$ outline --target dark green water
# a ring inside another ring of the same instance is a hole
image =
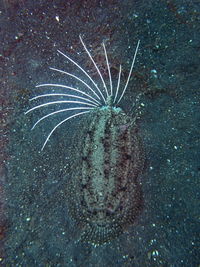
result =
[[[3,266],[155,266],[198,266],[200,262],[199,255],[199,176],[200,171],[199,158],[199,101],[200,93],[199,76],[200,4],[196,1],[171,0],[167,1],[117,1],[38,1],[34,1],[1,1],[0,11],[1,41],[0,63],[2,84],[1,88],[2,112],[8,123],[3,128],[4,133],[9,139],[9,145],[3,139],[2,159],[6,159],[2,173],[2,183],[5,189],[5,197],[1,198],[6,211],[1,210],[1,220],[5,230],[4,236],[1,240],[2,262]],[[70,166],[75,160],[76,142],[82,141],[73,138],[80,130],[81,118],[65,124],[54,133],[44,151],[39,151],[49,132],[59,119],[49,119],[31,132],[31,127],[40,116],[40,112],[25,117],[24,113],[29,107],[29,97],[37,94],[36,84],[50,82],[68,82],[66,78],[54,74],[47,67],[60,67],[74,73],[75,69],[56,53],[56,48],[66,52],[80,63],[91,67],[77,37],[82,33],[86,42],[96,56],[99,52],[99,46],[103,40],[107,40],[107,47],[113,66],[113,75],[116,75],[120,62],[123,67],[123,79],[127,76],[137,40],[141,39],[141,45],[128,90],[120,106],[130,114],[136,97],[141,92],[145,93],[141,99],[141,117],[138,121],[138,131],[144,143],[146,158],[146,166],[142,178],[144,208],[134,225],[124,234],[110,243],[96,248],[90,244],[77,243],[77,226],[68,214],[64,189],[71,176]]]

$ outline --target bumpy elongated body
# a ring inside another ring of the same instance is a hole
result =
[[[100,244],[108,241],[122,233],[125,228],[134,221],[142,207],[142,197],[141,188],[138,180],[138,176],[141,172],[143,168],[143,153],[140,140],[137,135],[135,126],[132,119],[128,116],[119,108],[104,107],[92,112],[89,126],[86,124],[84,131],[84,139],[81,150],[80,161],[78,165],[80,169],[80,176],[77,176],[77,168],[75,170],[69,192],[70,192],[70,208],[75,219],[80,223],[82,228],[81,239],[96,244]]]
[[[51,106],[55,107],[55,109],[44,115],[34,124],[32,130],[40,122],[51,117],[58,116],[59,118],[60,113],[67,114],[65,118],[55,125],[47,137],[43,145],[42,150],[44,149],[50,137],[59,126],[73,118],[87,114],[78,134],[74,141],[78,151],[72,151],[74,162],[74,166],[71,179],[67,181],[66,190],[66,201],[70,211],[80,227],[81,231],[79,239],[96,244],[102,244],[121,234],[127,226],[134,222],[142,207],[142,199],[141,186],[138,179],[143,168],[144,158],[140,140],[136,128],[135,122],[136,118],[132,118],[125,114],[118,106],[123,97],[129,83],[140,41],[138,41],[128,76],[122,90],[120,87],[122,69],[120,64],[116,85],[113,89],[113,84],[110,65],[104,42],[102,45],[105,56],[105,64],[109,81],[104,79],[98,66],[80,36],[80,40],[84,49],[95,68],[99,78],[99,82],[97,82],[78,63],[68,56],[58,50],[58,52],[74,65],[78,68],[84,78],[83,79],[73,74],[60,69],[52,68],[51,69],[61,74],[74,79],[80,85],[76,87],[69,85],[53,83],[46,83],[35,86],[42,90],[46,87],[51,87],[51,92],[35,96],[30,101],[40,100],[45,98],[54,100],[49,100],[36,105],[24,113],[26,114],[34,110]]]

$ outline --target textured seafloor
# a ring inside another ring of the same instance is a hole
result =
[[[1,221],[0,238],[1,264],[8,266],[161,266],[196,266],[200,265],[199,236],[199,212],[200,170],[199,159],[200,140],[199,136],[200,60],[199,56],[200,30],[200,1],[169,0],[165,1],[150,0],[136,1],[132,0],[84,1],[8,1],[4,0],[0,2],[1,48],[0,52],[2,121],[1,164]],[[69,218],[66,202],[66,197],[62,190],[70,177],[69,169],[75,157],[74,153],[76,144],[71,142],[79,129],[79,119],[73,121],[64,125],[54,134],[45,150],[39,152],[45,137],[57,120],[48,120],[33,131],[29,129],[41,114],[35,113],[25,117],[24,112],[29,105],[28,98],[36,92],[34,85],[45,82],[58,82],[58,76],[49,71],[48,66],[54,66],[68,68],[73,72],[74,68],[56,54],[56,49],[62,50],[90,68],[90,63],[84,54],[78,39],[79,33],[84,34],[86,43],[92,45],[94,53],[101,65],[105,64],[98,48],[100,43],[105,40],[114,69],[118,70],[119,63],[123,64],[123,74],[127,75],[136,42],[140,38],[141,44],[134,71],[127,94],[122,103],[122,107],[126,112],[130,113],[137,94],[142,91],[147,93],[141,98],[141,118],[138,122],[139,127],[138,131],[143,140],[146,156],[146,165],[142,182],[144,202],[144,209],[135,223],[129,230],[111,243],[98,247],[76,243],[76,223]],[[75,51],[80,51],[78,57]]]

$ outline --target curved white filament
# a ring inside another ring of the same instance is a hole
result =
[[[136,48],[132,62],[128,77],[124,88],[120,97],[117,103],[118,105],[119,103],[123,97],[128,85],[130,79],[130,75],[131,76],[135,61],[139,46],[140,42],[140,39],[137,44]]]
[[[78,113],[66,118],[66,119],[63,120],[54,127],[47,137],[43,145],[41,150],[43,150],[46,144],[53,133],[60,125],[69,120],[73,118],[84,114],[89,112],[91,111],[85,111]]]

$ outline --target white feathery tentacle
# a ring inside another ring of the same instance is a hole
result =
[[[105,104],[106,102],[105,98],[98,86],[89,74],[76,62],[68,56],[59,50],[57,50],[59,53],[69,60],[75,65],[86,75],[96,88],[99,93],[101,96],[104,102]]]
[[[29,101],[31,101],[35,100],[39,98],[48,97],[55,96],[70,97],[80,99],[87,101],[94,104],[97,108],[99,105],[95,103],[95,102],[91,100],[80,96],[68,94],[56,93],[50,93],[48,94],[38,95],[30,99]]]
[[[120,64],[120,67],[118,76],[117,89],[116,87],[115,97],[113,102],[114,104],[117,98],[120,84],[121,76],[121,72],[122,68]]]
[[[46,144],[53,133],[60,125],[69,120],[73,118],[84,114],[89,112],[91,111],[82,111],[84,112],[80,112],[75,114],[71,116],[66,118],[56,125],[49,134],[46,139],[43,145],[41,150],[43,150]]]
[[[130,77],[132,73],[133,68],[135,61],[139,46],[140,42],[140,39],[137,44],[133,59],[129,73],[125,86],[119,99],[117,103],[118,105],[119,103],[123,97],[128,85],[130,78]]]
[[[90,110],[95,108],[89,107],[75,107],[73,108],[69,108],[56,111],[50,113],[44,116],[37,121],[33,126],[31,130],[33,130],[37,124],[46,118],[47,118],[56,114],[68,111],[79,110]]]
[[[59,101],[55,101],[49,102],[42,104],[36,106],[32,108],[25,112],[25,114],[27,114],[32,111],[39,108],[50,105],[57,104],[66,104],[64,103],[68,104],[66,103],[71,104],[71,103],[80,104],[87,105],[89,106],[96,107],[96,105],[92,104],[79,101],[68,100],[64,101],[66,100],[61,100]]]
[[[82,83],[91,91],[92,91],[97,98],[100,99],[100,97],[98,95],[88,84],[78,77],[77,76],[62,70],[50,67],[50,69],[61,73],[65,74],[74,78]]]
[[[81,36],[79,35],[80,40],[84,48],[92,62],[96,69],[98,73],[103,84],[103,88],[104,87],[106,91],[107,97],[109,96],[107,87],[104,80],[102,75],[97,65],[91,55],[89,51],[83,41]],[[105,102],[106,104],[106,101],[104,97]]]
[[[104,50],[106,61],[108,71],[110,84],[110,96],[114,95],[113,94],[113,90],[112,79],[111,74],[110,67],[107,54],[106,48],[104,43],[102,43],[103,48]]]
[[[48,87],[48,86],[52,87],[56,87],[68,89],[79,93],[84,95],[93,100],[100,105],[102,104],[97,100],[88,94],[78,89],[68,86],[60,84],[39,84],[41,85],[37,85],[36,88],[43,87]]]

